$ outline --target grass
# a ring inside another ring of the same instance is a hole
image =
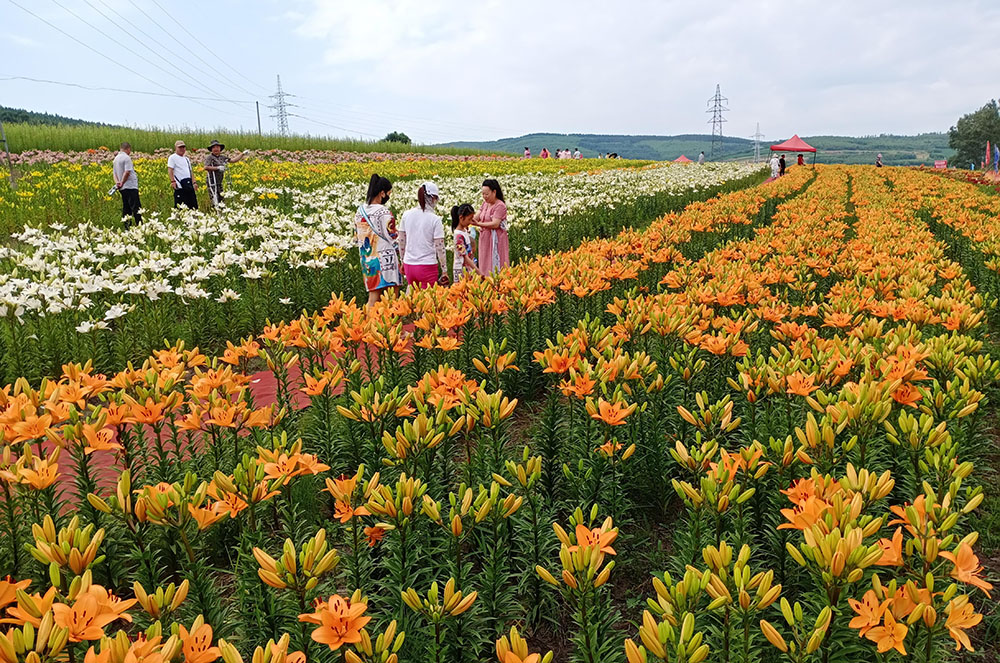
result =
[[[393,142],[343,139],[306,135],[283,136],[272,134],[259,135],[255,132],[237,132],[221,129],[210,131],[186,128],[141,128],[101,126],[40,125],[13,123],[4,125],[11,153],[18,153],[30,150],[49,150],[65,152],[82,151],[104,147],[115,149],[123,141],[129,141],[136,151],[149,153],[161,148],[170,148],[179,138],[194,146],[206,146],[214,138],[235,148],[262,150],[272,149],[298,151],[305,150],[322,150],[364,152],[451,154],[460,155],[494,153],[489,151],[470,148],[412,145]]]

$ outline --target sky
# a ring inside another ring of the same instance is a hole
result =
[[[708,102],[718,84],[728,101],[724,134],[749,138],[758,124],[767,142],[798,135],[908,134],[947,130],[962,115],[1000,95],[993,72],[1000,57],[1000,4],[971,0],[807,1],[545,0],[0,0],[0,104],[116,124],[257,130],[254,101],[260,101],[262,130],[275,131],[270,108],[278,74],[292,104],[289,126],[294,133],[375,138],[398,129],[420,143],[493,139],[537,132],[624,134],[710,133]],[[128,92],[89,89],[10,78],[25,77]]]

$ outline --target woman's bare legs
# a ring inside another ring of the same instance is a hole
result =
[[[400,286],[388,286],[387,287],[369,292],[366,307],[370,308],[376,303],[380,301],[384,292],[388,290],[391,290],[398,294]]]

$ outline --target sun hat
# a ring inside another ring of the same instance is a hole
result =
[[[225,145],[221,143],[217,140],[212,140],[208,147],[209,151],[210,149],[215,146],[219,146],[223,151],[225,149]]]
[[[434,182],[425,182],[423,185],[426,195],[435,197],[439,197],[439,190],[437,186]]]
[[[175,149],[178,147],[186,147],[185,141],[181,140],[177,140],[175,143]]]

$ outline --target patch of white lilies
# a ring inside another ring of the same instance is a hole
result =
[[[83,333],[108,327],[107,323],[126,315],[136,302],[174,295],[186,300],[212,300],[221,304],[239,299],[247,281],[264,279],[279,270],[306,268],[316,270],[343,268],[354,242],[353,216],[364,195],[365,183],[337,183],[311,191],[259,187],[248,193],[230,195],[228,208],[218,213],[175,210],[168,215],[148,213],[142,225],[128,229],[102,227],[85,221],[70,228],[55,223],[46,228],[25,228],[0,249],[0,317],[20,321],[76,311],[76,331]],[[551,222],[598,207],[613,208],[645,196],[660,193],[695,192],[748,176],[758,169],[752,164],[707,164],[701,167],[670,164],[640,169],[610,170],[570,175],[514,174],[501,179],[513,229]],[[451,205],[466,202],[478,205],[482,176],[438,179],[442,195],[439,211],[444,217]],[[397,216],[415,203],[419,181],[397,181],[391,201]]]

